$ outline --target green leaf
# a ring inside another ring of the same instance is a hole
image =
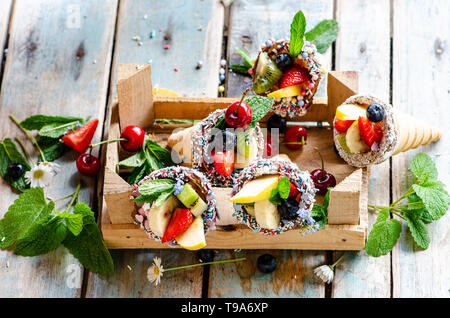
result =
[[[279,188],[275,188],[273,189],[272,190],[269,199],[269,201],[276,205],[280,205],[282,204],[282,200],[279,194],[278,189]]]
[[[28,130],[39,130],[45,126],[51,124],[65,124],[78,121],[82,124],[84,123],[84,118],[65,116],[54,116],[38,115],[34,115],[29,117],[20,123],[22,127]]]
[[[326,52],[327,50],[337,38],[338,34],[338,22],[334,20],[323,20],[318,24],[311,30],[305,34],[306,40],[316,45],[317,51],[322,54]]]
[[[26,160],[19,151],[14,142],[10,139],[5,139],[4,142],[0,143],[0,176],[12,187],[22,192],[28,187],[24,174],[20,177],[18,179],[14,179],[7,175],[7,170],[9,165],[13,162],[18,162],[22,164],[25,168],[25,172],[30,170],[30,167]]]
[[[388,254],[396,243],[400,235],[402,228],[401,224],[398,220],[392,219],[388,219],[389,215],[389,210],[382,210],[379,215],[369,235],[367,240],[365,249],[368,254],[376,257]]]
[[[278,192],[281,198],[285,200],[289,197],[290,191],[290,182],[288,178],[286,177],[281,177],[279,181],[277,186],[278,188]]]
[[[37,140],[37,141],[41,148],[47,161],[51,162],[58,159],[72,149],[67,146],[59,139],[46,137],[42,137],[40,136]]]
[[[140,150],[140,151],[133,155],[123,160],[118,163],[119,166],[134,167],[140,167],[145,161],[145,154],[143,150]]]
[[[10,138],[6,138],[3,142],[4,147],[7,154],[11,162],[17,162],[23,165],[24,166],[26,171],[31,169],[30,165],[29,164],[23,155],[21,154],[16,145]]]
[[[162,206],[169,198],[171,196],[174,191],[174,189],[172,189],[172,190],[161,193],[161,195],[154,201],[153,205],[156,207]]]
[[[330,187],[325,195],[323,205],[318,204],[314,204],[311,212],[311,216],[315,221],[319,223],[320,229],[324,227],[324,226],[328,224],[328,221],[327,216],[328,212],[327,210],[329,205],[329,201],[330,191],[333,189]]]
[[[251,96],[244,101],[249,105],[252,110],[252,119],[250,125],[253,126],[263,118],[268,112],[272,107],[274,100],[275,99],[271,97],[255,96]]]
[[[33,224],[25,234],[25,235],[18,239],[14,251],[15,254],[23,256],[34,256],[48,253],[61,245],[62,241],[66,238],[67,232],[66,226],[62,223],[62,219],[58,216],[49,215],[34,224]]]
[[[424,178],[428,175],[428,180],[437,180],[438,172],[434,162],[429,155],[422,153],[418,153],[412,160],[410,164],[410,168],[411,172],[415,175],[418,180],[422,180]]]
[[[323,206],[326,213],[327,211],[327,209],[329,205],[330,197],[330,191],[334,188],[330,187],[327,190],[327,192],[324,197],[324,201]],[[327,213],[326,214],[327,216]]]
[[[289,46],[291,57],[297,57],[300,53],[302,49],[304,42],[303,38],[305,33],[306,25],[306,20],[304,15],[302,11],[298,11],[291,24],[290,33],[290,42]]]
[[[171,194],[174,189],[175,181],[171,179],[158,179],[154,180],[149,180],[145,181],[139,186],[138,190],[141,195],[134,200],[138,203],[148,202],[152,202],[158,200],[161,195],[168,192]],[[160,200],[165,200],[162,196]]]
[[[238,48],[240,47],[235,47],[236,50],[243,59],[243,66],[247,67],[247,69],[253,67],[253,61],[251,57],[242,49]]]
[[[74,214],[70,213],[65,212],[58,214],[58,216],[65,220],[68,230],[70,231],[76,236],[82,231],[83,225],[83,215],[79,214]]]
[[[185,119],[155,119],[155,123],[166,124],[191,124],[195,123],[195,120]]]
[[[83,229],[77,237],[70,232],[69,231],[66,238],[63,242],[64,246],[79,260],[82,265],[91,271],[100,275],[111,275],[114,271],[114,265],[110,254],[104,243],[101,233],[95,221],[94,214],[86,204],[82,203],[78,203],[74,208],[74,213],[83,215]]]
[[[64,124],[58,123],[54,123],[48,124],[42,127],[38,132],[39,136],[47,137],[52,138],[59,138],[65,135],[68,131],[69,127],[73,129],[76,127],[77,121],[76,121]]]
[[[21,237],[27,232],[29,228],[49,215],[54,210],[54,202],[47,203],[45,198],[43,189],[39,188],[31,188],[24,191],[14,202],[8,209],[8,211],[0,221],[0,248],[4,249],[11,246]]]
[[[450,199],[448,193],[442,188],[442,183],[433,181],[435,182],[428,182],[422,185],[414,184],[412,186],[417,195],[423,202],[427,210],[430,214],[433,220],[437,220],[441,218],[445,214],[449,207],[450,203]]]
[[[148,151],[153,155],[157,162],[159,167],[158,169],[161,168],[165,167],[174,166],[175,164],[172,160],[171,153],[166,149],[162,147],[157,143],[153,141],[148,140],[145,146]]]
[[[136,184],[140,181],[147,175],[150,173],[150,169],[148,166],[147,162],[144,162],[140,167],[136,167],[129,177],[128,175],[127,182],[132,185],[135,184]]]
[[[417,244],[418,245],[424,249],[427,249],[430,243],[430,237],[429,237],[427,228],[425,224],[421,219],[420,217],[413,213],[409,212],[403,214],[404,217],[407,222],[408,225],[412,236]]]
[[[233,72],[248,76],[250,76],[250,73],[249,75],[248,70],[251,68],[242,64],[233,64],[228,66],[229,69],[233,70]]]

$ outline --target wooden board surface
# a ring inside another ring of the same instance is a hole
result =
[[[42,1],[23,0],[15,2],[13,18],[11,24],[8,52],[2,83],[0,114],[0,134],[2,138],[19,136],[23,141],[27,140],[7,116],[13,113],[20,121],[29,115],[38,114],[54,115],[56,110],[59,115],[90,116],[100,119],[100,128],[103,123],[115,17],[117,1],[110,1],[99,4],[95,1]],[[46,255],[30,258],[15,256],[12,252],[0,251],[0,271],[1,281],[0,296],[7,297],[80,297],[83,268],[63,247],[59,249]],[[58,161],[62,167],[57,179],[46,194],[54,199],[63,197],[73,192],[80,178],[75,166],[76,153],[71,152]],[[12,193],[9,187],[1,180],[0,187],[2,194],[0,205],[0,215],[4,214],[17,195]],[[94,179],[82,178],[83,188],[80,194],[80,200],[89,204],[95,189]],[[100,139],[98,132],[94,140]]]
[[[211,266],[209,290],[208,295],[212,297],[268,297],[272,296],[291,297],[325,297],[325,286],[312,281],[312,272],[314,266],[322,264],[326,257],[325,252],[294,251],[290,252],[280,251],[276,253],[281,270],[287,265],[288,270],[265,275],[258,272],[256,268],[256,257],[265,252],[264,250],[257,252],[247,252],[249,259],[246,264],[225,266]],[[323,19],[332,18],[333,14],[333,1],[288,1],[264,2],[252,0],[234,1],[231,7],[231,14],[228,37],[228,59],[230,64],[240,62],[240,57],[235,51],[236,46],[243,48],[252,56],[256,56],[257,51],[261,44],[270,37],[284,37],[289,35],[290,24],[295,13],[300,9],[304,11],[308,22],[307,30]],[[234,74],[229,74],[227,82],[227,96],[240,96],[246,83],[242,76]],[[234,256],[233,251],[223,252],[230,258]],[[274,284],[285,287],[273,289]],[[298,280],[292,280],[291,276],[295,274]],[[331,62],[330,49],[327,58]],[[244,265],[245,271],[237,270]]]
[[[394,1],[393,16],[393,106],[418,118],[422,118],[445,131],[441,141],[392,157],[392,196],[395,201],[408,187],[411,180],[407,179],[409,162],[417,152],[425,152],[432,156],[437,164],[440,180],[448,186],[450,182],[448,158],[450,144],[448,123],[449,115],[449,54],[448,41],[450,34],[448,0],[426,1]],[[450,246],[448,242],[450,225],[450,216],[448,212],[440,220],[427,226],[432,241],[426,251],[422,251],[413,241],[408,229],[404,224],[402,235],[392,254],[393,280],[393,297],[449,297],[450,276],[447,269],[450,252]],[[415,22],[420,21],[420,26]]]
[[[117,25],[114,59],[111,81],[111,96],[115,96],[115,87],[117,72],[117,65],[121,63],[147,63],[152,59],[152,85],[171,89],[181,94],[192,96],[217,96],[217,88],[223,26],[223,8],[218,0],[210,1],[171,1],[170,4],[156,1],[136,1],[121,1]],[[113,253],[116,268],[114,276],[106,280],[90,275],[86,293],[86,297],[127,297],[131,296],[150,297],[167,297],[176,295],[176,297],[201,297],[203,269],[199,267],[191,270],[174,272],[164,276],[163,284],[155,288],[147,280],[146,271],[153,261],[151,255],[162,257],[162,264],[166,267],[196,263],[198,260],[195,252],[185,251],[153,250],[151,254],[147,251],[123,251]],[[195,68],[198,60],[203,60],[203,67],[198,72]],[[133,40],[133,36],[141,36],[142,46]],[[154,28],[156,36],[150,40],[149,35]],[[131,274],[127,265],[137,269]],[[166,44],[170,44],[170,50],[163,49]],[[174,72],[174,67],[179,68],[179,72]],[[201,25],[203,31],[197,31]],[[164,41],[164,36],[171,38]]]
[[[12,6],[13,2],[12,0],[4,0],[0,2],[0,65],[2,65],[4,50],[7,39],[10,14],[12,10]],[[2,75],[0,71],[0,76]]]
[[[390,2],[386,0],[375,1],[353,0],[337,0],[336,17],[340,26],[339,35],[336,45],[336,70],[345,70],[350,69],[360,71],[359,92],[372,94],[388,102],[390,98],[389,94],[390,80],[389,73],[390,67]],[[367,255],[365,251],[359,252],[348,252],[341,264],[337,266],[332,292],[333,297],[389,297],[391,292],[390,269],[390,255],[375,258]],[[369,203],[379,205],[389,205],[390,173],[390,165],[389,160],[382,164],[371,167],[369,195]],[[369,212],[369,231],[377,215]],[[341,255],[337,252],[335,259]]]

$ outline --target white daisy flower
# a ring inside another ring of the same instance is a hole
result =
[[[61,169],[59,164],[52,162],[42,162],[41,164],[48,167],[52,170],[53,174],[55,175],[60,172]]]
[[[314,269],[314,272],[318,278],[319,277],[324,283],[331,283],[334,277],[334,272],[332,268],[328,265],[323,265]]]
[[[25,172],[25,177],[28,183],[30,183],[30,187],[39,187],[44,188],[50,184],[55,173],[52,167],[49,163],[45,162],[37,165],[33,165],[30,171]]]
[[[156,287],[159,284],[163,275],[164,270],[162,265],[161,264],[161,259],[157,257],[156,256],[153,260],[154,263],[148,268],[147,273],[147,277],[150,282],[154,282]]]

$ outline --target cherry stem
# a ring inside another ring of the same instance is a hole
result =
[[[324,178],[324,163],[323,158],[317,147],[312,148],[319,154],[321,161],[322,168],[321,171],[321,180],[325,179]]]
[[[119,139],[114,139],[102,141],[94,144],[89,144],[90,154],[92,153],[92,149],[100,145],[113,142],[126,141],[128,141],[128,139],[124,138],[117,138]]]
[[[235,115],[238,115],[238,111],[240,107],[240,106],[248,92],[249,92],[250,88],[250,87],[248,88],[244,91],[240,101],[235,111]]]

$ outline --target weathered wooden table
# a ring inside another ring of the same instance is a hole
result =
[[[20,119],[32,114],[90,115],[101,120],[104,134],[108,128],[108,103],[115,94],[116,69],[119,63],[153,63],[153,84],[192,96],[217,96],[220,58],[226,58],[231,64],[240,60],[234,46],[243,47],[254,56],[260,44],[269,36],[280,37],[288,35],[292,17],[300,9],[304,11],[310,28],[322,19],[334,17],[340,24],[339,39],[325,55],[334,70],[360,70],[360,92],[371,93],[416,116],[425,118],[441,127],[449,127],[449,4],[447,0],[296,0],[269,1],[253,0],[236,0],[231,5],[215,0],[173,0],[169,1],[119,0],[98,1],[94,0],[1,0],[0,5],[0,47],[8,50],[0,53],[4,61],[1,71],[0,138],[20,134],[7,117],[11,112]],[[262,275],[256,268],[256,258],[264,251],[219,251],[218,258],[247,257],[246,262],[185,270],[166,273],[160,286],[155,287],[147,281],[146,272],[154,256],[161,257],[165,267],[198,262],[196,253],[182,250],[113,250],[115,274],[105,280],[87,272],[63,247],[45,256],[31,258],[19,257],[7,251],[0,251],[0,297],[326,297],[450,297],[450,278],[447,267],[450,257],[450,215],[446,216],[429,227],[432,241],[427,251],[421,251],[414,244],[409,234],[402,236],[390,255],[377,258],[370,257],[364,252],[349,252],[336,269],[336,277],[332,285],[321,284],[314,278],[313,267],[332,261],[338,253],[331,251],[269,251],[279,259],[278,269],[270,275]],[[374,204],[388,204],[397,198],[407,185],[407,167],[416,150],[396,157],[371,169],[369,201]],[[79,178],[72,153],[59,160],[63,168],[58,180],[67,180],[50,188],[50,196],[59,197],[71,193]],[[437,161],[441,180],[450,185],[448,165],[449,139],[448,132],[439,143],[418,149],[431,155]],[[83,178],[84,185],[81,198],[95,209],[101,206],[99,182]],[[225,89],[228,96],[239,96],[245,84],[243,77],[228,73]],[[0,183],[0,216],[16,197],[5,183]],[[204,61],[203,68],[195,70],[198,59]],[[95,139],[102,139],[102,131],[98,130]],[[152,30],[157,31],[154,38],[149,37]],[[376,216],[370,215],[370,227]],[[134,39],[138,35],[142,45]]]

